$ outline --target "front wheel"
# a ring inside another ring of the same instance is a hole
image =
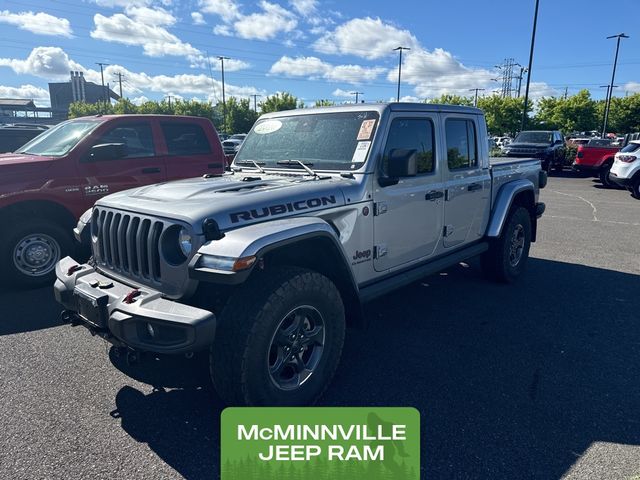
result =
[[[0,241],[0,263],[6,273],[0,281],[8,285],[17,285],[25,287],[36,287],[54,283],[56,263],[65,255],[70,254],[73,248],[73,243],[70,233],[58,224],[42,219],[36,219],[17,224],[10,228],[8,235]]]
[[[531,239],[531,218],[528,210],[523,207],[515,207],[509,216],[500,237],[493,241],[489,249],[482,257],[483,270],[491,279],[505,283],[512,283],[522,274],[525,268],[529,254]]]
[[[599,172],[599,179],[603,186],[609,188],[614,186],[610,179],[609,180],[609,175],[611,168],[612,165],[609,164],[602,166]]]
[[[345,336],[345,313],[340,295],[334,284],[326,277],[316,272],[295,267],[280,267],[268,272],[256,272],[248,282],[232,296],[220,314],[218,331],[210,353],[210,370],[214,386],[224,401],[232,405],[275,406],[300,406],[314,403],[329,384],[339,363]]]

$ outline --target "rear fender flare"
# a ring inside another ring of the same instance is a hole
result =
[[[499,237],[506,222],[511,208],[517,196],[522,193],[529,191],[533,194],[535,190],[533,183],[527,179],[519,179],[503,185],[497,194],[487,230],[487,237],[494,238]]]

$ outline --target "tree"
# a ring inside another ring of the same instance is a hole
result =
[[[513,135],[520,129],[521,125],[522,112],[524,107],[524,102],[522,98],[502,97],[498,95],[493,95],[478,98],[478,107],[484,111],[488,129],[491,134],[497,135],[508,134]]]
[[[226,103],[226,108],[227,112],[226,117],[226,122],[224,125],[224,131],[235,133],[245,133],[249,131],[259,116],[258,113],[251,109],[250,103],[249,99],[242,99],[238,101],[235,97],[231,97]]]
[[[261,112],[265,113],[288,110],[294,109],[298,107],[298,99],[294,96],[287,92],[277,93],[274,95],[268,96],[264,101],[260,103]],[[304,106],[302,102],[300,106]]]
[[[74,102],[70,104],[68,118],[74,118],[95,115],[102,113],[106,114],[113,113],[113,109],[110,103],[106,104],[102,102],[93,104],[84,102]]]
[[[548,97],[540,99],[537,106],[538,110],[533,120],[540,126],[549,129],[559,129],[567,133],[577,131],[588,131],[598,127],[599,119],[596,102],[592,100],[589,91],[585,89],[580,91],[578,94],[565,98],[559,97]]]
[[[120,98],[113,107],[113,113],[118,114],[132,114],[137,113],[137,106],[130,101],[129,99],[125,98]]]
[[[609,132],[616,132],[622,134],[640,131],[640,94],[636,93],[625,97],[612,97],[610,108],[607,130]],[[599,110],[600,114],[600,122],[603,118],[604,106],[605,101],[602,101],[602,106]]]
[[[323,99],[319,100],[316,100],[314,106],[315,107],[328,107],[336,105],[334,104],[336,103],[332,101],[327,99]]]
[[[474,102],[473,98],[469,97],[465,97],[457,95],[447,94],[442,94],[440,97],[425,101],[425,103],[440,104],[454,105],[473,106]]]

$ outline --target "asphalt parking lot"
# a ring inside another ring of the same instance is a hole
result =
[[[590,179],[567,175],[551,178],[541,197],[548,209],[540,224],[538,243],[533,246],[527,275],[514,287],[487,283],[475,263],[459,266],[380,299],[366,308],[372,324],[368,331],[349,331],[341,366],[321,405],[417,406],[422,415],[422,461],[424,478],[512,478],[630,479],[640,475],[640,217],[640,203],[623,190],[605,190]],[[157,360],[131,367],[112,356],[103,341],[89,335],[85,329],[58,325],[59,309],[49,288],[33,291],[0,291],[0,478],[218,478],[219,401],[209,385],[205,366],[196,360]]]

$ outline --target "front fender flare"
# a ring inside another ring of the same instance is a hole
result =
[[[528,191],[534,192],[535,188],[532,182],[526,179],[519,179],[508,183],[502,186],[495,199],[486,235],[488,237],[496,238],[500,236],[505,223],[514,200],[517,195],[523,192]]]

